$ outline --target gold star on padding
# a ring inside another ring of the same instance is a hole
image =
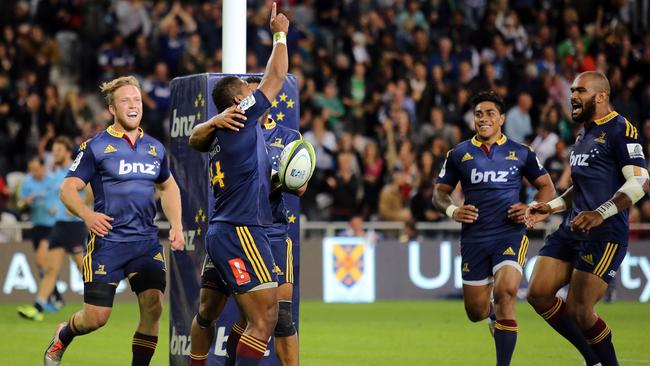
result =
[[[277,108],[278,104],[278,102],[275,98],[271,103],[271,107],[273,108]]]
[[[199,215],[197,214],[194,219],[195,223],[198,223],[199,221]]]
[[[288,217],[289,224],[290,223],[295,223],[296,219],[296,216],[292,214]]]
[[[196,232],[197,232],[197,236],[200,236],[201,234],[201,228],[199,227]]]
[[[283,92],[280,96],[280,101],[286,101],[288,97],[287,94]]]
[[[287,103],[286,102],[288,108],[293,108],[295,103],[294,101],[290,99]]]
[[[277,114],[276,117],[277,120],[281,121],[283,120],[285,115],[281,112]]]

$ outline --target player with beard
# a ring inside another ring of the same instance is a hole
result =
[[[637,128],[610,107],[610,86],[605,74],[591,71],[582,73],[575,79],[571,87],[572,120],[583,125],[570,156],[571,174],[573,185],[567,192],[572,192],[571,207],[565,214],[562,225],[548,237],[540,252],[529,286],[528,300],[535,309],[554,329],[568,340],[580,351],[588,365],[601,364],[605,366],[618,365],[610,328],[596,313],[594,306],[605,292],[626,254],[629,234],[628,209],[648,192],[648,171]],[[545,219],[549,214],[566,210],[569,202],[567,193],[548,202],[531,205],[526,215],[526,222],[529,227]],[[556,296],[557,291],[569,283],[570,286],[566,301]]]

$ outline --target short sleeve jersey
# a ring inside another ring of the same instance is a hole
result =
[[[572,220],[582,211],[592,211],[611,198],[626,181],[622,173],[622,168],[628,165],[637,166],[645,169],[647,166],[637,128],[616,112],[612,112],[604,117],[589,123],[580,131],[570,154],[571,177],[573,181],[572,204],[572,209],[567,211],[562,226],[570,230]],[[607,219],[599,226],[592,229],[587,233],[580,233],[567,230],[576,240],[587,240],[612,241],[619,243],[627,243],[629,230],[628,219],[628,208]]]
[[[437,183],[442,183],[454,187],[460,182],[465,198],[464,203],[474,205],[478,210],[478,220],[471,224],[462,223],[461,242],[465,244],[488,242],[496,236],[525,233],[525,226],[511,221],[507,216],[507,211],[511,205],[520,202],[519,196],[523,177],[532,182],[546,173],[533,151],[528,147],[508,139],[504,135],[486,152],[476,137],[462,142],[457,147],[450,151],[437,179]]]
[[[211,214],[210,223],[223,222],[235,225],[247,225],[270,226],[272,222],[271,206],[269,202],[271,167],[266,148],[262,129],[258,120],[270,106],[270,102],[262,92],[258,89],[240,103],[239,107],[244,111],[247,119],[241,122],[245,126],[239,131],[234,131],[218,128],[209,150],[209,174],[211,188],[215,199],[213,209]]]
[[[54,193],[58,191],[50,174],[45,175],[42,180],[37,180],[30,174],[22,181],[19,193],[19,199],[24,199],[27,197],[32,197],[32,201],[30,207],[31,220],[34,225],[47,226],[53,226],[55,222],[55,218],[49,209],[56,204],[53,199]]]
[[[134,241],[158,237],[158,229],[154,222],[156,211],[156,205],[154,197],[155,185],[166,181],[171,176],[166,156],[166,150],[160,142],[141,131],[133,146],[122,133],[110,126],[107,130],[101,132],[80,146],[80,151],[68,172],[67,177],[76,177],[91,185],[94,196],[94,209],[113,218],[111,230],[103,239],[115,241]]]

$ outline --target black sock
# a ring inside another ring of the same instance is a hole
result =
[[[600,361],[603,366],[618,366],[618,363],[615,350],[612,341],[612,334],[610,329],[604,321],[599,317],[598,319],[591,329],[584,332],[585,337],[592,350],[597,354]]]
[[[494,334],[494,338],[496,347],[497,361],[497,366],[506,366],[510,365],[511,360],[516,344],[518,330],[516,321],[509,319],[500,319],[496,321]]]
[[[562,299],[556,297],[556,303],[544,312],[540,314],[547,322],[550,326],[571,343],[582,355],[587,365],[594,365],[598,363],[599,359],[596,353],[592,350],[578,326],[565,312],[566,304]]]
[[[157,343],[158,337],[154,336],[146,335],[135,331],[132,341],[132,351],[133,353],[132,366],[149,366],[152,357],[153,357]]]

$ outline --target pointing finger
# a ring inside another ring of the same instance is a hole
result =
[[[271,20],[275,19],[277,14],[277,6],[275,2],[274,1],[272,5],[271,16]]]

